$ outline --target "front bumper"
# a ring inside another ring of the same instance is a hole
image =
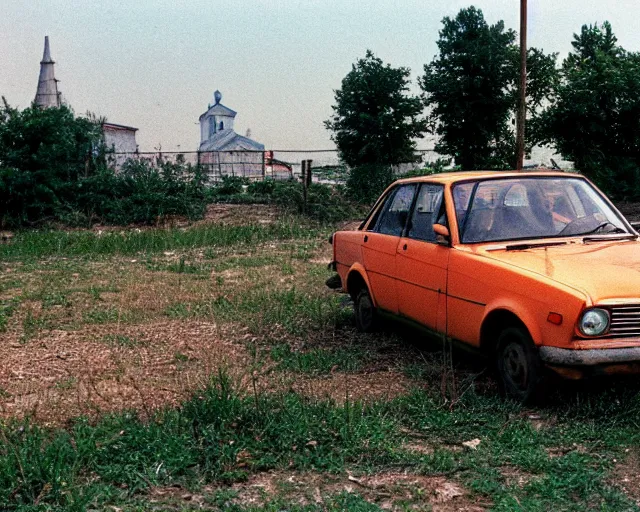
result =
[[[640,347],[617,348],[595,349],[566,349],[555,347],[543,346],[539,348],[539,354],[542,361],[548,364],[563,366],[584,366],[611,365],[629,363],[640,363]]]

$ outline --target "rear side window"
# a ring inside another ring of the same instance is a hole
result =
[[[407,236],[413,239],[431,242],[436,242],[436,235],[433,229],[433,224],[441,224],[446,225],[446,218],[443,200],[443,186],[437,185],[426,184],[421,186],[412,215],[409,230]]]
[[[382,209],[375,230],[382,234],[397,236],[401,235],[406,224],[414,197],[416,185],[402,185],[397,188],[394,193],[392,193]]]

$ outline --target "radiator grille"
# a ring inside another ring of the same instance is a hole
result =
[[[638,305],[633,305],[615,306],[610,308],[611,320],[610,328],[607,337],[640,337],[640,304]]]

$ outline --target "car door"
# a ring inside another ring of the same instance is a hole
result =
[[[391,190],[386,201],[363,233],[362,249],[363,259],[371,287],[371,291],[378,307],[392,313],[398,314],[398,303],[395,279],[396,275],[396,256],[398,244],[406,224],[414,197],[416,188],[416,184],[398,185]]]
[[[424,183],[420,187],[406,230],[397,247],[396,266],[396,284],[399,313],[435,331],[446,332],[446,312],[447,270],[450,251],[449,246],[438,242],[436,234],[433,229],[433,224],[447,225],[444,200],[444,186],[437,184]]]

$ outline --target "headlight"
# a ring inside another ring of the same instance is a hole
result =
[[[578,324],[580,332],[587,336],[599,336],[606,332],[609,326],[609,314],[605,309],[592,308],[594,309],[589,309],[584,312],[581,317]]]

